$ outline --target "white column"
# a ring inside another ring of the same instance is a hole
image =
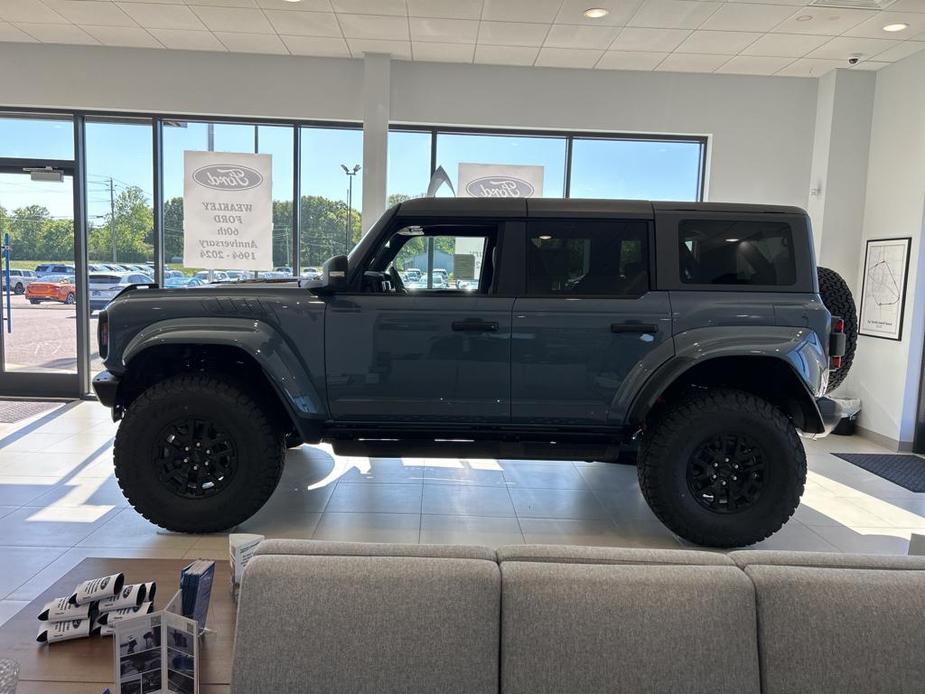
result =
[[[386,54],[374,54],[366,53],[364,58],[363,101],[364,105],[363,140],[363,171],[362,227],[364,234],[376,222],[386,208],[388,129],[390,114],[390,56]]]

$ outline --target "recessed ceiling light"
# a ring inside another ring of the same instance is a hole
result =
[[[797,17],[796,16],[796,21],[801,22],[811,21],[814,18],[810,15],[802,15]]]
[[[287,2],[294,3],[301,2],[301,0],[284,0]]]
[[[908,28],[908,24],[904,23],[896,23],[892,24],[884,25],[883,30],[889,32],[897,32],[902,31]]]
[[[585,10],[583,14],[585,17],[595,19],[604,17],[609,14],[609,10],[602,8],[590,8]]]

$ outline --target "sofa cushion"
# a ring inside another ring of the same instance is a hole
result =
[[[608,565],[503,561],[502,566],[502,691],[510,694],[552,692],[759,692],[759,681],[753,585],[736,566]]]
[[[483,546],[465,545],[408,544],[394,543],[338,542],[286,539],[271,539],[260,542],[254,555],[362,556],[422,557],[439,558],[478,559],[496,562],[496,554],[494,550]]]
[[[391,556],[309,556],[264,554],[253,558],[245,570],[238,611],[231,692],[335,692],[498,692],[500,570],[494,560]]]
[[[899,570],[925,570],[925,556],[913,557],[902,555],[874,555],[768,550],[745,550],[732,552],[728,555],[737,565],[743,568],[753,565],[770,565],[799,566],[823,568],[841,568]]]
[[[512,545],[499,547],[497,551],[498,562],[513,561],[594,564],[650,564],[715,565],[732,566],[733,562],[726,555],[715,552],[691,550],[657,549],[554,545]]]
[[[758,637],[763,690],[769,694],[802,691],[820,694],[827,692],[922,692],[925,683],[925,571],[914,571],[750,565],[744,571],[755,584],[758,615]]]

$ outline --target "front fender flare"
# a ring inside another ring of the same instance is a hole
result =
[[[237,348],[255,359],[292,414],[299,418],[324,418],[326,414],[324,402],[308,370],[280,334],[269,325],[258,319],[222,317],[169,319],[148,325],[129,341],[122,353],[123,368],[142,352],[153,347],[168,345],[219,345]]]
[[[825,349],[815,332],[806,328],[781,326],[716,326],[691,330],[675,335],[675,356],[654,372],[633,399],[628,411],[627,423],[634,424],[641,423],[656,401],[679,377],[692,368],[707,361],[725,357],[762,357],[776,359],[786,364],[802,386],[801,404],[814,414],[814,427],[823,428],[822,419],[815,401],[825,393],[828,375],[828,360]]]

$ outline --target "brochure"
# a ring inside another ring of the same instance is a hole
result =
[[[52,600],[45,604],[38,616],[38,620],[50,622],[68,621],[92,618],[97,609],[97,603],[93,602],[88,602],[81,605],[72,605],[68,596]]]
[[[236,603],[245,566],[253,556],[258,545],[266,538],[262,534],[233,533],[229,535],[229,553],[232,597]]]
[[[93,619],[88,618],[84,619],[77,619],[69,621],[50,622],[42,625],[36,639],[39,643],[51,643],[78,638],[87,637],[99,632],[99,627],[95,626]]]
[[[114,624],[114,694],[198,694],[198,643],[196,621],[180,615],[182,599],[181,592],[177,592],[166,607],[161,611],[125,619]]]
[[[214,561],[204,560],[196,560],[182,570],[180,577],[180,588],[182,595],[182,614],[186,617],[195,619],[198,624],[200,634],[205,631],[215,567]]]
[[[120,573],[109,576],[87,580],[76,587],[74,593],[69,597],[69,602],[76,605],[82,605],[88,602],[97,601],[110,598],[119,594],[122,589],[124,582],[124,575]]]
[[[152,602],[156,589],[155,582],[124,585],[119,593],[109,598],[99,601],[97,609],[101,612],[105,612],[137,606],[144,602]]]

